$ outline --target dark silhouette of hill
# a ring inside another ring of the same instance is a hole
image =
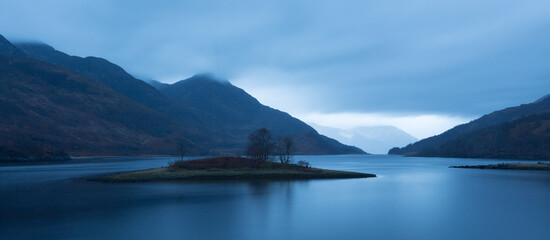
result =
[[[21,50],[15,46],[1,35],[0,36],[0,55],[15,57],[26,57],[26,54]]]
[[[200,94],[195,93],[188,95],[199,102],[192,101],[190,105],[183,101],[170,98],[148,84],[131,76],[118,66],[100,58],[90,57],[85,58],[70,56],[43,44],[32,43],[20,44],[21,49],[0,36],[0,82],[0,113],[2,117],[0,121],[0,158],[16,160],[27,159],[66,159],[66,153],[76,156],[112,155],[174,154],[181,143],[185,146],[186,154],[194,154],[239,153],[244,147],[250,129],[259,125],[247,125],[246,118],[255,116],[240,112],[233,112],[239,116],[224,115],[230,123],[226,123],[208,111],[206,105],[215,104],[210,98],[220,94],[221,99],[228,102],[239,101],[233,94],[225,95],[214,88],[197,88]],[[332,139],[324,139],[316,133],[303,132],[299,135],[304,142],[295,145],[304,149],[301,153],[321,154],[359,153],[358,149],[343,145]],[[291,121],[281,119],[282,123],[290,123],[287,129],[293,129],[297,121],[304,130],[310,127],[295,119]],[[277,134],[285,134],[289,131],[279,126]],[[277,111],[279,116],[291,117],[287,114]],[[239,94],[250,96],[240,89]],[[201,94],[209,97],[201,99]],[[314,139],[309,134],[317,135]],[[171,86],[160,83],[166,87]]]
[[[170,84],[163,83],[155,80],[148,80],[150,81],[145,81],[149,84],[154,87],[158,90],[163,90],[161,89],[170,85]]]
[[[476,154],[467,152],[459,154],[450,148],[454,148],[467,150],[466,146],[462,146],[457,143],[470,144],[477,144],[480,146],[485,146],[488,151],[498,149],[499,144],[493,141],[494,146],[488,149],[487,145],[492,141],[483,142],[474,142],[475,139],[482,139],[481,135],[475,137],[477,133],[486,136],[492,135],[487,131],[507,131],[503,129],[507,129],[513,121],[516,124],[525,124],[526,119],[531,116],[542,114],[541,116],[548,116],[543,114],[550,112],[550,98],[544,97],[532,103],[508,108],[485,115],[469,123],[457,126],[439,135],[424,139],[415,143],[402,148],[394,148],[389,151],[389,154],[398,154],[414,156],[464,156],[489,157],[500,156],[505,157],[506,154],[502,154],[485,152],[487,155],[479,154],[480,150],[475,150]],[[519,153],[515,155],[510,153],[509,158],[520,155]],[[539,153],[533,153],[531,157],[535,157]],[[472,143],[465,143],[468,138]],[[498,136],[506,138],[504,134]],[[501,140],[505,142],[513,139]],[[517,134],[513,136],[519,136],[522,134]],[[516,152],[520,152],[517,148]],[[536,135],[542,137],[542,135]]]
[[[228,138],[220,139],[216,145],[223,146],[219,151],[234,151],[246,144],[248,134],[262,127],[269,129],[275,136],[291,136],[295,138],[298,154],[332,154],[365,153],[356,147],[344,145],[334,140],[318,134],[312,127],[284,112],[263,105],[257,100],[243,90],[232,85],[229,81],[217,79],[208,74],[200,74],[170,85],[163,85],[160,89],[165,95],[181,102],[201,112],[200,116],[206,117],[201,120],[211,126],[215,126],[218,131],[229,134]]]
[[[109,88],[99,81],[86,77],[62,67],[27,58],[17,58],[0,55],[0,133],[0,151],[5,159],[7,154],[19,159],[24,158],[36,159],[47,158],[46,154],[63,151],[73,155],[126,155],[149,154],[172,154],[177,144],[182,143],[195,153],[206,153],[206,151],[186,140],[184,136],[173,130],[183,128],[182,123],[174,120],[133,101]]]
[[[453,140],[446,142],[437,148],[423,150],[417,155],[426,156],[449,157],[478,158],[497,158],[520,159],[550,159],[550,112],[535,114],[508,122],[484,128],[468,133],[462,135]]]
[[[24,51],[27,56],[47,62],[65,67],[91,78],[99,80],[109,87],[133,100],[146,106],[154,110],[172,117],[185,124],[184,130],[189,137],[198,141],[207,142],[208,140],[203,132],[208,131],[208,127],[201,124],[195,115],[194,111],[183,104],[179,103],[168,98],[153,87],[145,82],[135,78],[129,74],[120,67],[104,59],[95,57],[88,57],[84,58],[76,56],[71,56],[59,51],[48,45],[40,43],[17,43],[15,45]]]

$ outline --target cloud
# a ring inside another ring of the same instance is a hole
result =
[[[33,39],[45,42],[67,53],[82,56],[101,56],[118,64],[136,76],[170,82],[185,78],[199,72],[210,72],[227,79],[251,93],[264,103],[299,116],[315,113],[330,114],[360,113],[380,116],[440,116],[436,122],[460,122],[449,115],[466,119],[506,107],[527,103],[547,94],[550,87],[550,31],[550,2],[545,0],[506,1],[490,0],[441,1],[435,0],[405,1],[275,1],[271,2],[247,0],[233,1],[161,1],[53,0],[45,2],[25,0],[4,0],[0,9],[0,33],[11,39]]]
[[[476,116],[457,116],[429,113],[409,112],[405,111],[400,113],[382,112],[315,112],[315,109],[323,109],[317,105],[328,102],[323,98],[327,97],[325,88],[320,84],[322,86],[313,86],[313,89],[309,88],[301,87],[300,80],[304,77],[308,77],[306,73],[291,75],[268,69],[262,69],[237,77],[233,82],[235,85],[244,89],[253,96],[254,96],[263,104],[277,109],[281,109],[302,120],[303,121],[313,123],[318,125],[347,130],[359,127],[386,126],[388,125],[400,128],[420,139],[439,134],[459,124],[465,123],[475,118]],[[280,84],[280,79],[291,80],[297,84],[289,85]],[[348,98],[353,99],[360,95],[349,94]],[[263,78],[266,82],[257,81],[258,78]]]
[[[310,113],[298,116],[302,120],[320,125],[334,128],[351,129],[361,127],[384,126],[394,126],[401,129],[419,139],[428,137],[439,134],[459,124],[467,123],[472,118],[466,118],[453,116],[437,115],[399,115],[383,113],[334,113],[330,114],[314,113]]]

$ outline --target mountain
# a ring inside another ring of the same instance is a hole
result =
[[[533,103],[538,103],[546,100],[550,98],[550,94],[548,94],[542,97]]]
[[[420,152],[419,155],[428,156],[451,157],[474,158],[525,159],[550,159],[550,112],[546,112],[527,116],[508,122],[484,128],[468,133],[462,135],[453,140],[446,142],[437,148],[431,149],[426,149]]]
[[[405,146],[418,140],[414,137],[400,129],[392,126],[377,126],[361,127],[350,129],[341,129],[322,126],[314,124],[309,124],[312,126],[322,134],[338,140],[342,143],[357,146],[366,152],[378,154],[384,154],[388,152],[388,150],[394,146]]]
[[[525,158],[541,158],[545,153],[536,147],[531,148],[519,143],[523,138],[531,144],[537,141],[544,141],[549,133],[544,130],[548,119],[544,119],[550,111],[550,99],[546,96],[535,102],[505,109],[488,114],[469,123],[460,125],[449,130],[440,135],[428,138],[402,148],[395,148],[390,150],[388,154],[399,154],[415,156],[435,156],[458,157],[462,156],[479,157]],[[524,146],[526,149],[537,150],[529,153],[523,153],[520,146]],[[539,132],[533,133],[526,126],[537,127]],[[475,149],[474,145],[479,147],[483,146],[484,150],[479,149]],[[457,150],[462,149],[462,154]],[[508,145],[513,143],[519,145]]]
[[[263,105],[257,100],[241,89],[232,85],[229,81],[217,79],[209,74],[199,74],[185,80],[180,81],[170,85],[165,85],[159,90],[167,96],[183,103],[200,112],[200,116],[204,116],[203,122],[215,127],[219,131],[229,135],[225,138],[217,139],[215,145],[220,146],[217,151],[236,151],[246,144],[248,134],[262,127],[269,129],[276,136],[291,136],[295,138],[296,146],[299,154],[334,154],[365,153],[357,148],[344,145],[334,140],[318,134],[312,127],[284,112]]]
[[[1,35],[0,36],[0,55],[15,57],[26,57],[26,54],[14,45]]]
[[[47,158],[47,154],[64,151],[71,155],[114,155],[163,154],[172,154],[177,144],[183,143],[191,150],[198,154],[207,152],[187,140],[175,130],[182,128],[183,124],[133,101],[109,88],[99,81],[81,75],[63,67],[28,58],[18,58],[0,55],[0,133],[0,157],[20,159]]]
[[[165,87],[171,85],[169,84],[164,83],[154,80],[145,80],[145,82],[149,84],[158,90],[160,90]]]
[[[278,113],[269,115],[272,125],[261,124],[265,117],[249,115],[245,112],[225,112],[222,119],[208,109],[218,92],[215,88],[192,88],[186,85],[186,90],[195,89],[196,93],[187,93],[189,98],[180,99],[169,97],[145,82],[135,78],[118,66],[104,59],[93,57],[82,58],[65,54],[45,44],[25,43],[14,45],[0,35],[0,112],[2,116],[0,123],[0,159],[64,159],[69,154],[74,156],[113,155],[173,154],[179,145],[184,145],[187,154],[208,154],[241,153],[246,144],[248,134],[256,127],[273,127],[275,137],[293,133],[299,153],[324,154],[364,153],[359,149],[341,144],[334,140],[320,135],[307,125],[285,113],[271,109],[258,103],[265,111]],[[218,102],[229,102],[222,107],[240,107],[238,103],[230,103],[239,99],[239,95],[251,96],[239,89],[238,95],[224,95]],[[174,88],[178,86],[160,83],[162,86]],[[255,119],[255,124],[249,124],[250,119]],[[274,123],[281,123],[277,128]]]
[[[65,67],[90,78],[99,80],[112,89],[136,102],[148,107],[153,110],[173,118],[183,123],[183,128],[179,131],[183,131],[185,135],[199,143],[205,143],[209,141],[208,135],[212,133],[209,128],[201,123],[193,110],[183,104],[176,102],[165,96],[152,86],[130,75],[119,66],[101,58],[93,57],[88,57],[84,58],[76,56],[71,56],[59,51],[48,45],[40,43],[16,43],[15,46],[19,47],[27,56],[36,59]]]

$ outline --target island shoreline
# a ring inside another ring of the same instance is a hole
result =
[[[374,174],[332,170],[300,166],[294,164],[267,162],[259,162],[250,159],[233,157],[220,157],[218,158],[211,158],[176,162],[167,167],[155,168],[135,171],[115,173],[87,178],[88,181],[129,183],[140,182],[156,182],[175,181],[179,182],[188,181],[236,181],[243,180],[247,181],[252,180],[297,180],[320,179],[338,179],[361,178],[371,178],[377,176]]]
[[[86,178],[87,181],[118,183],[162,182],[198,182],[221,181],[233,181],[276,180],[303,180],[328,179],[372,178],[377,176],[375,174],[330,170],[311,168],[315,170],[321,170],[322,172],[309,173],[305,172],[286,172],[268,173],[263,171],[251,170],[241,170],[229,171],[222,169],[215,169],[204,171],[191,170],[183,171],[170,171],[165,167],[136,171],[124,172],[104,175]]]

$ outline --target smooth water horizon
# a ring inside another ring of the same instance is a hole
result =
[[[387,155],[337,155],[333,156],[295,156],[295,160],[307,160],[315,167],[377,174],[377,178],[280,181],[250,181],[163,183],[113,183],[91,182],[82,179],[95,175],[160,167],[178,158],[170,157],[118,157],[77,159],[70,162],[48,165],[0,166],[0,239],[281,239],[547,239],[550,234],[550,171],[460,169],[448,168],[453,165],[474,165],[519,161],[515,160],[499,160],[407,157]]]

